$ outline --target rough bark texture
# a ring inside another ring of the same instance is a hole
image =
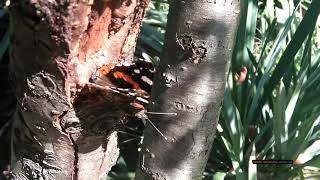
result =
[[[11,40],[10,63],[10,81],[18,101],[18,106],[15,112],[12,133],[12,155],[11,162],[14,179],[97,179],[104,176],[116,162],[119,152],[117,145],[117,135],[115,131],[122,118],[133,113],[126,101],[106,87],[102,87],[88,82],[96,68],[108,63],[121,64],[130,64],[133,56],[137,35],[145,9],[147,5],[147,0],[85,0],[81,1],[73,0],[11,0],[10,15]]]
[[[136,178],[140,180],[143,179],[202,179],[202,174],[206,164],[210,151],[216,128],[227,75],[228,67],[231,58],[238,20],[240,13],[240,4],[239,0],[214,0],[210,1],[204,0],[188,0],[184,1],[172,1],[169,12],[165,45],[161,61],[161,65],[155,78],[151,100],[150,110],[157,112],[177,113],[177,116],[165,115],[155,115],[149,116],[152,121],[159,129],[163,133],[165,137],[161,136],[153,127],[147,127],[145,131],[143,148],[140,155]]]

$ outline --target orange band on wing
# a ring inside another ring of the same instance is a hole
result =
[[[143,110],[144,108],[144,106],[138,103],[134,102],[135,103],[131,103],[129,104],[137,109],[139,109]]]
[[[122,79],[132,86],[132,89],[135,89],[140,90],[141,89],[138,83],[134,81],[131,77],[119,71],[115,71],[114,73],[113,71],[113,76],[118,79]]]
[[[101,67],[98,69],[99,75],[107,75],[111,70],[112,69],[113,69],[115,65],[113,64],[108,64],[106,65],[105,65]]]

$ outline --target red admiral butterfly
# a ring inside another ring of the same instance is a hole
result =
[[[144,109],[144,105],[148,103],[149,94],[151,90],[153,82],[153,78],[155,71],[155,69],[152,64],[153,63],[141,60],[137,60],[133,65],[127,66],[123,66],[125,65],[120,66],[113,64],[108,64],[101,67],[97,69],[95,73],[90,78],[89,82],[97,84],[102,86],[106,86],[111,87],[111,89],[117,92],[135,97],[136,101],[132,102],[131,105],[137,108],[142,110]]]
[[[148,104],[149,94],[151,90],[153,84],[153,80],[154,74],[156,70],[151,62],[141,60],[137,60],[133,65],[127,66],[120,66],[113,64],[108,64],[101,67],[96,70],[96,71],[91,77],[89,81],[98,85],[107,87],[114,92],[124,95],[129,96],[129,98],[124,98],[131,101],[130,105],[139,111],[134,115],[140,118],[145,124],[147,120],[155,129],[158,132],[167,140],[167,138],[148,118],[145,114],[155,114],[178,115],[174,113],[146,112],[144,109],[144,105]]]

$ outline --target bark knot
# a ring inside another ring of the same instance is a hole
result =
[[[207,53],[207,49],[205,43],[206,42],[195,42],[191,36],[187,35],[183,35],[180,37],[176,37],[176,42],[178,46],[181,49],[178,51],[178,55],[179,59],[184,60],[188,60],[192,62],[194,64],[198,64],[206,57]]]

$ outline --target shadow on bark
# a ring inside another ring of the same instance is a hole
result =
[[[146,127],[145,134],[144,144],[140,155],[136,179],[201,179],[210,152],[218,121],[218,117],[222,100],[229,64],[232,54],[232,50],[238,22],[240,2],[236,0],[208,2],[199,0],[191,2],[177,1],[171,3],[165,41],[165,46],[162,54],[160,71],[157,72],[154,86],[151,97],[150,111],[169,113],[176,113],[178,116],[160,115],[149,115],[152,121],[166,137],[163,137],[150,126]]]

